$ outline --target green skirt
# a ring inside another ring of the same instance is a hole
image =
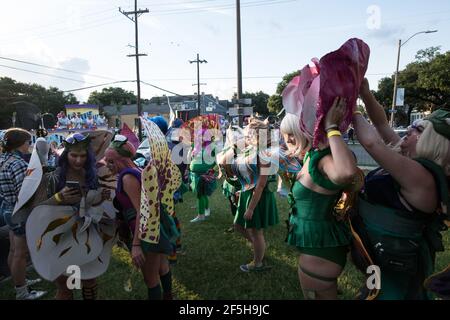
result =
[[[235,218],[234,223],[240,225],[245,228],[262,229],[275,225],[279,223],[278,210],[277,211],[276,201],[274,193],[269,191],[270,190],[266,186],[256,207],[253,214],[252,219],[248,221],[244,219],[244,215],[250,203],[253,194],[253,190],[249,190],[241,193],[238,204],[238,209]]]

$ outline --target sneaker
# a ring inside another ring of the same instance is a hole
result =
[[[225,233],[233,233],[234,231],[234,226],[233,226],[229,227],[229,228],[225,230]]]
[[[193,223],[198,222],[205,221],[205,217],[197,216],[197,217],[191,220],[190,222]]]
[[[43,280],[39,278],[35,278],[37,279],[26,279],[26,285],[29,287],[41,282]]]
[[[39,299],[44,296],[47,292],[48,291],[40,291],[29,289],[25,284],[25,286],[18,288],[16,288],[16,300],[35,300]]]
[[[208,208],[209,209],[205,209],[205,217],[211,216],[210,215],[210,209]]]
[[[256,266],[253,261],[252,262],[240,266],[240,270],[244,272],[253,272],[264,271],[270,269],[270,267],[266,265],[262,264],[260,266]]]

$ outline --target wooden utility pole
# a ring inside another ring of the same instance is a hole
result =
[[[242,127],[243,125],[243,109],[241,105],[242,91],[242,74],[241,51],[241,35],[240,12],[240,0],[236,0],[236,13],[237,47],[237,101],[238,107],[237,107],[239,119],[239,126]]]
[[[197,105],[198,111],[198,115],[201,115],[201,106],[200,101],[201,103],[200,96],[200,84],[201,86],[200,79],[199,64],[202,63],[207,63],[207,61],[205,60],[201,60],[199,59],[199,55],[197,52],[197,58],[196,60],[192,60],[188,61],[192,64],[192,63],[196,63],[197,65],[197,95],[198,107]]]
[[[138,119],[142,114],[141,98],[140,87],[140,83],[139,60],[139,56],[146,56],[146,54],[140,54],[138,50],[138,17],[144,13],[148,13],[150,11],[146,8],[145,10],[137,10],[137,0],[134,0],[135,6],[134,11],[127,12],[123,11],[119,7],[119,11],[132,21],[134,22],[135,26],[135,54],[130,54],[126,56],[131,57],[136,57],[136,64],[137,86],[137,111]],[[142,125],[140,120],[138,121],[139,139],[142,142]],[[134,15],[134,17],[129,18],[129,15]]]

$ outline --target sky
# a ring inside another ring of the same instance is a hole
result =
[[[376,89],[380,79],[395,72],[399,38],[404,41],[417,32],[429,30],[439,30],[435,33],[417,35],[401,47],[400,70],[413,60],[418,50],[433,46],[441,46],[441,53],[450,50],[450,0],[409,1],[321,0],[315,1],[293,0],[241,0],[241,27],[243,92],[262,92],[274,94],[278,83],[285,74],[302,68],[311,61],[339,48],[346,40],[356,37],[366,42],[372,50],[366,75],[372,89]],[[134,0],[3,0],[0,15],[0,77],[7,76],[21,82],[36,83],[46,87],[53,86],[65,91],[112,82],[136,79],[135,59],[127,56],[134,53],[134,23],[119,11],[119,7],[124,11],[134,11]],[[207,63],[200,64],[201,91],[225,99],[230,99],[237,90],[236,17],[236,0],[138,0],[138,8],[150,10],[139,17],[139,51],[148,55],[140,58],[141,80],[177,94],[194,94],[197,90],[197,68],[188,60],[195,60],[197,52]],[[147,99],[169,93],[143,83],[141,87],[141,97]],[[107,86],[73,91],[81,103],[87,101],[90,93]],[[136,83],[129,82],[112,85],[136,92]],[[24,64],[11,59],[42,65]]]

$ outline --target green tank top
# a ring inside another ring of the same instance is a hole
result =
[[[302,185],[299,181],[295,181],[290,196],[293,212],[290,219],[291,230],[288,237],[288,243],[297,247],[316,248],[344,246],[350,244],[350,232],[346,223],[341,221],[337,221],[333,214],[333,209],[341,193],[329,195],[318,193]],[[331,152],[328,148],[320,151],[316,150],[308,153],[307,157],[310,157],[308,171],[314,183],[329,190],[340,190],[344,187],[335,184],[323,176],[317,167],[319,160]]]
[[[210,157],[206,153],[204,149],[203,149],[201,153],[192,158],[189,169],[192,173],[199,174],[203,174],[215,166],[215,153],[213,150]]]

